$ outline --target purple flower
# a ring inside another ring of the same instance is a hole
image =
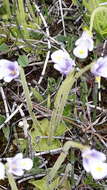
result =
[[[58,50],[56,51],[53,53],[52,53],[51,57],[53,62],[55,63],[54,68],[60,72],[61,74],[66,75],[72,70],[74,69],[75,64],[74,60],[71,59],[69,54],[66,52],[62,50]]]
[[[83,31],[82,35],[75,43],[76,47],[77,46],[80,44],[84,44],[85,42],[85,45],[89,51],[92,51],[94,46],[94,42],[93,41],[91,32],[87,30],[86,30],[84,31]]]
[[[4,79],[5,82],[10,82],[12,80],[16,78],[18,78],[19,74],[19,67],[17,62],[16,61],[12,62],[8,60],[5,59],[1,59],[0,62],[0,80],[3,79]]]
[[[107,2],[102,2],[104,3],[99,3],[100,6],[107,5]]]
[[[90,150],[92,149],[88,149],[84,151],[83,151],[82,155],[83,159],[83,166],[86,171],[91,173],[94,179],[101,179],[107,176],[107,163],[103,162],[107,159],[106,158],[105,154],[94,149]]]
[[[23,157],[22,153],[18,153],[15,157],[11,158],[7,158],[8,166],[8,172],[12,173],[13,174],[18,176],[22,176],[24,174],[24,170],[30,170],[31,169],[33,165],[33,161],[29,158],[23,158]]]
[[[91,72],[96,76],[98,76],[107,78],[107,56],[105,57],[100,57],[93,66],[92,65]]]
[[[79,44],[75,49],[74,47],[73,54],[77,57],[83,59],[87,57],[88,55],[88,49],[86,45],[84,44],[86,43],[83,43]]]
[[[83,59],[87,57],[88,55],[88,51],[92,51],[94,47],[94,43],[92,37],[92,33],[91,35],[90,31],[86,30],[84,32],[83,30],[82,36],[75,42],[76,48],[74,48],[73,53],[76,57]]]

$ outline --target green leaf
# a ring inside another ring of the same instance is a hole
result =
[[[94,23],[94,27],[96,30],[100,35],[105,35],[103,36],[107,37],[107,8],[102,9],[101,11],[97,12],[96,16],[95,14]]]
[[[32,144],[34,150],[39,151],[45,151],[55,149],[55,148],[59,148],[61,145],[60,141],[58,139],[54,139],[51,144],[52,145],[48,145],[48,138],[40,138],[41,135],[38,129],[36,128],[35,130],[34,126],[33,126],[30,132]],[[44,119],[40,121],[41,128],[44,136],[48,136],[49,134],[49,123],[48,119]],[[57,136],[58,134],[58,136],[63,134],[66,130],[66,126],[65,125],[61,123],[58,127],[58,129],[55,134]]]
[[[71,1],[75,4],[73,5],[78,5],[78,1],[77,0],[73,0]]]
[[[5,126],[7,127],[3,127],[2,130],[4,135],[7,140],[8,140],[10,132],[10,130],[9,126]],[[0,114],[0,125],[2,125],[3,124],[5,120],[5,116]]]
[[[4,43],[3,42],[0,46],[0,50],[1,52],[5,52],[9,50],[9,47]]]
[[[37,151],[45,151],[53,149],[60,147],[60,142],[57,140],[53,140],[52,144],[49,146],[47,142],[47,139],[43,138],[39,138],[41,135],[38,129],[37,128],[35,129],[33,125],[33,130],[32,128],[30,133],[31,137],[31,140],[33,149]],[[47,119],[42,119],[44,120],[40,121],[41,128],[44,136],[48,136],[48,130],[49,132],[48,127],[48,123],[49,123]]]
[[[0,114],[0,125],[2,125],[3,124],[5,120],[5,116]]]
[[[28,144],[27,139],[21,138],[16,139],[14,140],[14,144],[18,145],[17,144],[20,146],[20,151],[22,152],[26,151]]]
[[[8,126],[4,127],[2,129],[4,135],[7,140],[9,139],[10,131],[10,127]]]
[[[58,124],[58,127],[56,131],[55,132],[55,136],[62,136],[65,132],[67,130],[67,126],[65,125],[66,124],[61,122],[59,126]]]
[[[43,178],[39,180],[30,180],[29,182],[34,185],[37,189],[38,190],[55,190],[53,189],[57,190],[55,189],[67,190],[71,190],[71,185],[65,176],[63,177],[58,177],[50,183],[48,185],[48,180],[46,183],[47,178],[46,180],[46,177]]]
[[[93,10],[99,6],[98,0],[83,0],[83,4],[87,9],[91,14]]]
[[[29,63],[28,58],[26,55],[21,55],[20,57],[19,55],[18,62],[22,67],[26,67]]]
[[[32,87],[31,86],[31,91],[32,91],[34,96],[38,102],[39,102],[43,101],[43,97],[42,96],[37,90],[38,89],[36,89]]]
[[[76,35],[72,35],[74,34],[70,35],[69,34],[66,36],[62,35],[58,35],[56,38],[56,40],[57,40],[65,44],[66,44],[66,49],[69,51],[73,50],[75,42],[76,38],[77,39]]]
[[[57,187],[59,183],[59,178],[61,177],[58,177],[49,185],[46,183],[46,178],[44,177],[43,179],[37,180],[30,180],[29,182],[35,186],[37,188],[39,189],[37,190],[42,190],[55,189],[56,185]],[[47,187],[49,186],[49,188]]]

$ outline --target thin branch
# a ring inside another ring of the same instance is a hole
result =
[[[0,87],[0,90],[3,101],[5,109],[7,119],[9,116],[9,109],[8,109],[6,97],[4,92],[3,87]]]
[[[66,36],[65,26],[64,19],[63,11],[62,6],[62,0],[59,0],[59,4],[60,8],[61,16],[63,28],[64,36]]]
[[[2,125],[0,125],[0,129],[6,125],[14,116],[15,115],[16,115],[19,110],[19,107],[21,108],[23,106],[23,102],[20,106],[18,106],[14,112],[6,119]]]
[[[51,44],[49,38],[50,35],[48,26],[43,15],[42,14],[39,8],[36,4],[37,3],[33,3],[33,4],[35,7],[37,11],[40,16],[46,30],[47,35],[48,49],[48,50],[44,64],[44,66],[39,80],[38,83],[39,84],[42,82],[44,74],[45,74],[46,69],[50,54]]]
[[[38,156],[46,155],[47,154],[51,154],[52,155],[61,153],[62,149],[63,148],[57,148],[59,149],[55,149],[48,151],[44,151],[39,153],[35,153],[36,158]]]
[[[23,128],[24,133],[25,137],[28,137],[28,130],[29,124],[28,126],[27,120],[23,111],[22,108],[19,107],[19,111],[21,116],[22,116]]]

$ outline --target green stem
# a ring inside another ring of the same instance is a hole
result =
[[[103,10],[107,11],[107,8],[105,7],[98,7],[95,9],[94,10],[92,13],[90,21],[90,32],[92,32],[92,30],[94,22],[95,15],[99,12]]]
[[[26,14],[24,8],[24,2],[25,1],[21,0],[16,1],[18,2],[18,7],[17,12],[16,10],[18,24],[23,26],[23,33],[24,37],[29,38],[29,33],[26,29],[27,25],[26,20]]]
[[[67,155],[69,150],[71,147],[76,148],[78,148],[82,151],[90,148],[91,147],[87,146],[81,144],[77,142],[71,141],[69,141],[65,143],[61,154],[60,155],[52,168],[47,177],[47,179],[49,179],[50,183],[55,176],[62,163],[63,163]]]
[[[6,170],[6,172],[10,186],[11,186],[11,190],[18,190],[17,186],[12,174],[10,173]]]
[[[33,122],[33,124],[35,127],[36,128],[37,127],[42,136],[43,133],[41,129],[40,125],[37,120],[35,116],[35,115],[32,110],[33,110],[33,108],[31,100],[29,91],[25,76],[24,71],[22,67],[20,67],[20,75],[23,88],[26,100],[27,106],[28,106],[28,110]]]
[[[56,130],[59,125],[62,118],[62,116],[64,109],[69,93],[69,92],[73,85],[76,80],[85,72],[90,69],[93,63],[91,63],[91,64],[82,69],[77,73],[74,76],[74,72],[71,72],[64,81],[60,87],[60,89],[58,91],[54,105],[55,108],[54,109],[52,113],[51,119],[50,123],[49,132],[48,144],[51,144],[52,140],[52,136],[53,137]]]
[[[3,1],[4,5],[5,9],[6,7],[6,11],[8,18],[9,19],[11,15],[10,6],[9,0],[5,0]]]

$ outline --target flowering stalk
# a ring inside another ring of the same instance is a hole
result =
[[[69,150],[71,147],[80,149],[82,153],[83,162],[83,166],[86,171],[87,172],[91,173],[91,174],[95,180],[100,179],[101,179],[107,176],[107,163],[105,163],[106,159],[106,155],[103,153],[94,149],[91,149],[90,147],[77,142],[71,141],[69,141],[65,143],[61,153],[51,170],[47,176],[46,181],[49,187],[49,183],[50,185],[52,181],[61,165],[64,161],[67,155]]]
[[[84,73],[91,68],[93,63],[86,66],[86,67],[82,69],[78,72],[75,75],[74,72],[69,73],[69,74],[63,82],[59,89],[57,94],[56,97],[54,105],[54,110],[53,110],[50,122],[49,133],[49,137],[48,142],[50,145],[52,141],[52,137],[53,137],[56,130],[59,125],[62,118],[62,116],[64,109],[69,93],[69,92],[73,85],[76,80]]]
[[[98,95],[98,100],[100,104],[101,101],[101,94],[100,90],[101,82],[101,77],[100,76],[96,76],[95,79],[96,84],[97,82]]]
[[[25,95],[28,108],[29,113],[32,119],[33,123],[36,129],[36,126],[42,135],[43,133],[41,129],[40,125],[37,120],[34,113],[32,112],[33,108],[30,96],[29,91],[26,80],[23,68],[21,66],[20,69],[20,75],[23,88]]]
[[[11,186],[11,190],[18,190],[16,183],[12,174],[8,172],[7,165],[6,166],[6,172],[10,186]]]
[[[69,141],[65,143],[61,154],[60,155],[52,168],[47,177],[48,180],[49,178],[50,182],[51,182],[54,177],[55,177],[56,173],[60,167],[61,165],[64,161],[67,155],[69,150],[71,147],[75,148],[79,148],[81,151],[89,149],[89,146],[82,145],[82,144],[77,142],[71,141]]]
[[[9,0],[5,0],[3,1],[4,5],[4,6],[6,10],[6,13],[8,20],[11,16],[10,4]]]
[[[26,14],[24,10],[24,2],[22,0],[18,0],[17,3],[18,3],[18,7],[16,12],[17,14],[17,18],[18,24],[23,26],[23,35],[25,38],[29,38],[29,33],[26,29],[27,27],[26,18]],[[20,30],[21,34],[22,34],[22,33]]]

